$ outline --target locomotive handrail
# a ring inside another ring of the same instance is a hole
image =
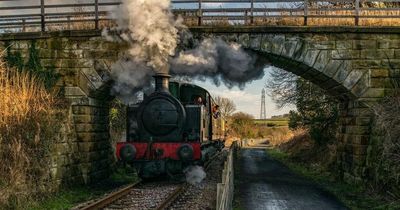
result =
[[[171,0],[174,14],[182,16],[190,26],[213,25],[269,25],[273,24],[286,25],[310,25],[310,21],[315,20],[313,25],[324,25],[324,21],[331,19],[345,21],[334,26],[351,25],[355,26],[368,25],[360,21],[378,22],[380,26],[400,26],[400,0]],[[108,14],[115,7],[121,4],[121,1],[99,0],[94,0],[90,3],[63,3],[53,4],[45,3],[45,0],[38,0],[38,5],[24,5],[21,0],[0,0],[0,9],[1,13],[0,18],[0,33],[15,32],[40,29],[41,31],[58,30],[63,30],[67,28],[90,29],[99,29],[116,24]],[[64,12],[53,11],[59,9]]]

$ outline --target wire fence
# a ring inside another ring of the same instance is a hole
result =
[[[172,10],[176,16],[180,16],[184,19],[184,23],[189,26],[222,25],[264,25],[307,26],[322,26],[326,25],[337,26],[400,26],[400,0],[172,0]],[[97,29],[115,26],[115,22],[110,14],[117,7],[122,3],[117,0],[95,0],[77,1],[73,3],[62,3],[69,1],[41,0],[0,0],[0,32],[50,31],[55,30],[64,30]]]

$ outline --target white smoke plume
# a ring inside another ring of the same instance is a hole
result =
[[[171,73],[176,76],[180,76],[201,79],[208,78],[212,78],[217,85],[223,82],[228,87],[238,86],[241,88],[249,81],[259,78],[263,76],[263,68],[256,65],[256,59],[243,50],[240,45],[231,43],[229,44],[220,39],[206,39],[201,42],[197,48],[181,52],[175,57],[177,45],[182,41],[183,45],[190,40],[192,35],[188,32],[182,24],[182,18],[175,19],[172,13],[170,0],[122,0],[122,4],[114,11],[110,14],[112,19],[116,19],[117,27],[111,30],[103,30],[102,34],[105,39],[109,41],[120,42],[126,42],[130,45],[126,53],[127,55],[112,66],[111,73],[114,84],[112,91],[113,94],[123,98],[123,101],[132,101],[130,95],[137,90],[150,84],[151,76],[157,73],[168,73],[171,65]]]
[[[176,47],[179,41],[178,31],[178,27],[182,27],[181,20],[175,20],[170,8],[170,0],[123,0],[121,5],[109,15],[116,20],[118,26],[111,31],[103,29],[102,34],[105,39],[109,41],[119,42],[123,41],[129,43],[129,48],[126,53],[128,55],[121,59],[111,67],[111,73],[114,84],[112,90],[112,94],[116,95],[125,102],[130,102],[135,101],[135,97],[130,96],[143,87],[148,86],[151,80],[151,76],[157,73],[168,73],[169,67],[168,62],[170,57],[174,55]]]
[[[212,78],[217,85],[220,85],[220,80],[225,83],[226,86],[230,88],[236,86],[243,88],[246,83],[252,80],[260,78],[264,75],[264,66],[257,64],[257,56],[251,55],[242,48],[239,44],[233,43],[227,43],[221,39],[218,38],[214,39],[209,38],[204,40],[194,49],[180,52],[178,56],[171,61],[171,70],[173,74],[189,76],[201,79],[205,77]]]
[[[188,166],[184,171],[186,177],[186,181],[191,184],[194,185],[201,183],[202,181],[206,176],[206,174],[203,168],[204,167],[198,166]]]
[[[181,20],[175,20],[171,10],[171,4],[170,0],[123,0],[122,3],[117,10],[111,13],[112,18],[117,20],[117,30],[121,32],[119,35],[122,39],[130,44],[129,55],[142,62],[157,72],[168,73],[168,63],[169,57],[174,55],[179,39],[178,34],[178,27],[182,27]]]

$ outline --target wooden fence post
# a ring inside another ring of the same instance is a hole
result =
[[[98,0],[95,0],[95,28],[96,30],[99,29],[99,11],[98,4]]]
[[[358,26],[359,24],[359,16],[360,4],[360,0],[355,0],[355,26]]]
[[[307,26],[308,22],[307,24],[308,21],[307,18],[308,20],[308,0],[304,0],[304,26]]]
[[[41,8],[41,31],[44,32],[45,30],[45,9],[44,0],[41,0],[41,6],[40,4]]]
[[[202,24],[202,15],[203,17],[202,8],[202,0],[197,1],[199,2],[198,7],[199,7],[198,10],[198,26],[201,26]]]

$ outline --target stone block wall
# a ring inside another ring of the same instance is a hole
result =
[[[346,181],[360,183],[368,176],[368,170],[366,166],[367,152],[371,135],[371,125],[373,118],[373,114],[370,106],[371,104],[364,101],[358,101],[346,101],[341,104],[339,116],[339,127],[337,135],[338,143],[338,153],[337,162],[342,176]]]
[[[109,88],[103,79],[105,70],[118,58],[118,53],[123,52],[124,45],[106,42],[99,36],[77,36],[65,37],[61,36],[47,37],[32,39],[28,36],[17,39],[12,38],[0,41],[0,50],[8,49],[12,54],[19,53],[24,63],[28,63],[30,50],[34,44],[36,53],[42,67],[58,73],[60,77],[54,87],[61,99],[68,104],[63,111],[65,116],[58,136],[54,142],[50,156],[50,168],[49,175],[56,186],[69,185],[90,184],[106,178],[110,175],[112,167],[115,161],[113,146],[110,140],[109,127],[109,103],[112,98],[109,93]]]

